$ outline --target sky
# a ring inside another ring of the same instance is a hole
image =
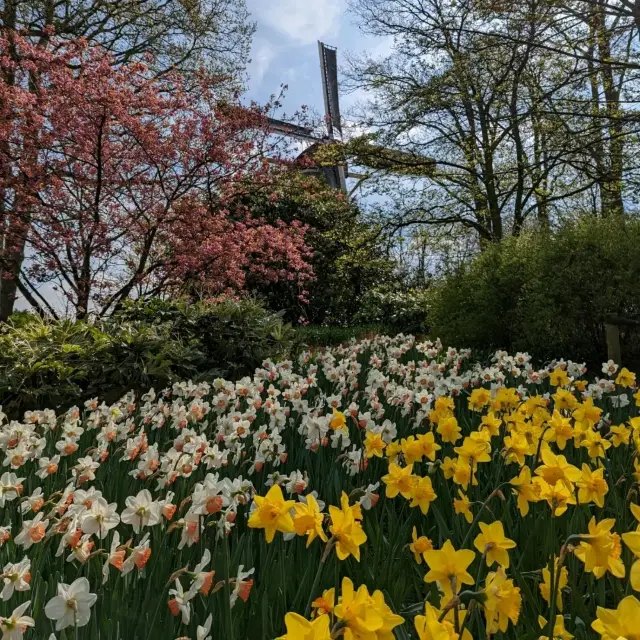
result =
[[[327,44],[338,48],[338,65],[344,60],[344,53],[366,51],[381,52],[388,44],[362,34],[347,11],[347,0],[247,0],[248,7],[257,26],[252,48],[252,58],[248,70],[250,77],[247,96],[259,102],[266,102],[272,94],[278,94],[282,83],[288,85],[281,112],[291,116],[301,105],[307,105],[323,116],[324,112],[317,41],[320,40]],[[353,102],[361,97],[354,94],[341,96],[341,110],[343,116]]]

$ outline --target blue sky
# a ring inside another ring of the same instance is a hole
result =
[[[248,70],[250,75],[248,97],[260,102],[266,102],[270,95],[279,92],[280,84],[288,84],[288,90],[281,110],[290,116],[304,103],[324,115],[317,44],[318,39],[337,48],[339,66],[346,51],[359,52],[366,50],[376,53],[384,53],[388,42],[364,36],[353,22],[353,17],[347,13],[346,0],[247,0],[248,7],[257,26],[252,48],[252,59]],[[347,95],[341,98],[342,115],[359,96]]]

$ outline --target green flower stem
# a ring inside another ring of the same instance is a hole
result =
[[[469,529],[466,534],[460,546],[461,549],[466,547],[468,541],[484,510],[492,499],[500,494],[502,488],[510,483],[504,482],[499,485],[487,498],[482,504],[479,510],[471,524]]]
[[[337,541],[333,535],[326,544],[312,585],[309,598],[305,611],[305,617],[308,618],[310,614],[313,600],[321,578],[323,569],[326,562],[333,547]],[[337,592],[336,597],[337,599]]]
[[[577,535],[570,535],[561,548],[558,558],[558,565],[554,577],[554,558],[552,554],[550,573],[550,618],[548,624],[548,628],[547,632],[549,640],[553,640],[553,632],[555,624],[556,603],[562,569],[566,558],[569,546],[572,541],[580,537]],[[552,530],[555,531],[555,523],[552,517]]]

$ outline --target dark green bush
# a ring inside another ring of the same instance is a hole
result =
[[[300,326],[295,328],[296,336],[298,342],[304,345],[312,347],[323,346],[334,346],[348,342],[353,339],[359,339],[374,336],[382,332],[379,325],[367,325],[347,327],[335,326],[310,325],[308,326]]]
[[[430,330],[448,344],[485,349],[525,350],[540,359],[560,357],[596,364],[606,357],[605,320],[611,315],[640,320],[640,221],[632,219],[590,219],[567,225],[553,233],[531,231],[487,249],[474,261],[437,284],[430,291]],[[636,330],[627,330],[623,340],[623,357],[628,363],[640,357]]]
[[[130,389],[163,388],[175,380],[197,380],[219,376],[236,377],[251,373],[266,357],[275,358],[288,356],[294,344],[294,331],[279,316],[268,311],[259,303],[250,300],[192,304],[153,300],[145,302],[131,302],[109,319],[93,324],[83,322],[43,320],[36,315],[18,314],[0,329],[0,404],[9,415],[16,416],[28,409],[67,407],[94,395],[111,402]]]
[[[203,356],[203,361],[198,365],[203,376],[215,375],[233,377],[249,374],[266,358],[284,357],[288,355],[295,339],[295,333],[291,326],[282,322],[282,313],[272,313],[259,301],[248,299],[222,301],[214,304],[205,302],[167,301],[156,299],[144,302],[130,301],[110,319],[110,323],[142,322],[147,325],[166,328],[171,339],[196,346]]]

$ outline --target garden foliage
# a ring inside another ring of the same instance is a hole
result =
[[[606,353],[605,324],[609,315],[640,321],[640,251],[640,221],[629,219],[586,219],[563,227],[555,232],[531,231],[489,247],[477,258],[432,288],[429,309],[432,332],[450,344],[465,344],[482,349],[503,348],[514,351],[523,350],[540,359],[558,358],[569,352],[573,357],[593,364],[603,359]],[[623,328],[623,356],[627,362],[639,360],[638,330]]]
[[[152,386],[163,387],[176,380],[188,378],[197,380],[219,376],[237,377],[251,373],[266,358],[288,355],[294,341],[293,330],[283,323],[280,316],[269,311],[256,301],[246,300],[205,303],[167,302],[156,299],[149,301],[129,301],[111,318],[92,324],[83,321],[43,320],[33,314],[14,314],[9,323],[0,327],[0,396],[5,413],[16,415],[27,409],[41,409],[49,406],[68,407],[96,394],[111,402],[130,389],[145,390]]]

